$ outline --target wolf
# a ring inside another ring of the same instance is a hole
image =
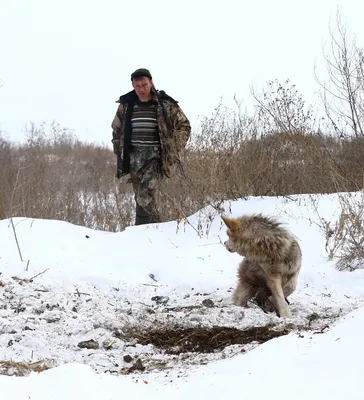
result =
[[[279,317],[292,318],[287,297],[295,291],[302,261],[302,253],[298,242],[291,232],[283,228],[281,224],[275,219],[261,214],[244,215],[239,218],[228,218],[222,215],[221,218],[227,227],[228,240],[223,243],[229,252],[236,252],[244,258],[239,265],[238,274],[238,283],[232,298],[234,305],[246,307],[249,299],[256,298],[257,304],[267,311],[276,311]]]

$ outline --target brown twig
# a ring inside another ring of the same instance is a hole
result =
[[[18,250],[21,261],[22,263],[23,261],[23,260],[20,247],[19,244],[16,232],[12,217],[10,217],[11,224],[13,229],[14,236],[16,241],[16,243]]]
[[[76,293],[78,296],[79,298],[81,295],[85,295],[90,296],[90,294],[82,292],[79,292],[78,288],[76,286]]]
[[[29,281],[32,282],[33,280],[34,279],[39,276],[43,274],[50,269],[48,268],[43,271],[30,278]]]

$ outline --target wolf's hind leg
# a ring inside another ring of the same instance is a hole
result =
[[[266,313],[271,312],[277,312],[276,308],[271,299],[271,292],[268,288],[268,290],[259,288],[257,293],[255,299],[256,304]]]

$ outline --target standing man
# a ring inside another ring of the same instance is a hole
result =
[[[151,73],[146,69],[142,68],[135,71],[131,74],[133,90],[121,96],[117,103],[120,103],[112,123],[112,131],[114,152],[117,156],[117,178],[130,174],[135,196],[136,208],[136,216],[135,225],[152,223],[160,221],[155,198],[155,193],[159,182],[164,176],[170,177],[171,167],[179,161],[179,153],[184,150],[191,133],[191,129],[189,121],[176,101],[163,91],[157,91],[154,86]]]

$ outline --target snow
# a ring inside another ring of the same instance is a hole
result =
[[[364,315],[364,308],[352,312],[345,317],[330,331],[323,335],[316,335],[309,334],[297,340],[297,336],[287,336],[272,340],[245,355],[216,363],[210,367],[202,367],[200,372],[205,376],[203,387],[196,391],[201,376],[190,380],[188,389],[184,394],[185,398],[199,398],[203,396],[219,399],[235,397],[240,384],[244,398],[265,398],[271,394],[270,398],[280,399],[285,391],[295,399],[343,399],[347,398],[356,399],[362,399],[362,393],[359,387],[360,377],[364,371],[363,359],[364,355],[364,349],[360,344],[362,340],[361,326]]]
[[[361,327],[364,316],[364,270],[338,271],[325,250],[326,241],[322,219],[334,225],[338,220],[341,208],[338,194],[327,195],[301,195],[286,197],[254,197],[222,205],[225,215],[238,216],[244,213],[260,212],[278,217],[298,238],[303,254],[303,264],[297,289],[290,297],[293,320],[281,319],[252,305],[245,309],[231,305],[231,294],[236,282],[237,266],[242,257],[227,252],[222,243],[226,238],[226,230],[217,211],[209,207],[190,217],[187,223],[172,222],[127,228],[117,233],[98,231],[60,221],[20,218],[13,219],[21,254],[21,261],[10,220],[0,220],[0,374],[1,398],[43,400],[64,400],[83,399],[112,400],[131,396],[135,399],[197,399],[208,396],[210,400],[240,396],[246,399],[281,398],[286,395],[298,399],[360,399],[360,380],[364,372],[364,349],[361,342]],[[242,329],[267,326],[290,329],[290,334],[260,344],[234,345],[212,353],[189,353],[170,355],[150,344],[143,345],[125,338],[123,334],[143,327],[147,330],[157,327],[203,327],[223,326]],[[146,370],[124,373],[133,364],[123,358],[127,355],[141,360]],[[78,343],[89,340],[95,340],[100,346],[95,349],[79,348]],[[154,296],[164,296],[167,304],[157,304]],[[33,366],[43,366],[46,370],[34,373]],[[203,300],[213,301],[213,307],[203,306]],[[23,364],[31,369],[20,371],[19,366]],[[14,362],[14,368],[4,367]]]

